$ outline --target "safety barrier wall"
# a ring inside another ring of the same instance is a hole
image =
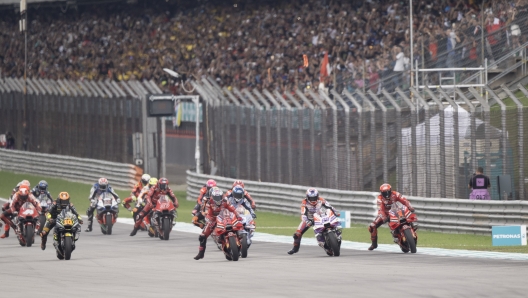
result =
[[[0,170],[22,173],[46,175],[47,176],[88,183],[94,183],[101,177],[106,177],[114,188],[121,189],[130,189],[142,174],[142,170],[134,165],[122,163],[111,162],[93,159],[77,158],[69,156],[35,153],[23,151],[0,149]]]
[[[472,201],[463,199],[427,198],[412,196],[408,197],[416,211],[421,229],[441,232],[491,235],[491,225],[513,225],[528,224],[528,202],[522,201]],[[245,186],[257,203],[257,209],[279,213],[300,215],[300,203],[308,186],[301,186],[251,181],[244,181]],[[376,200],[377,193],[373,192],[348,191],[318,188],[321,196],[328,200],[336,209],[351,211],[351,221],[355,223],[368,224],[374,219],[377,211]],[[187,200],[196,200],[200,189],[207,179],[215,179],[219,187],[224,190],[231,188],[234,179],[216,176],[210,176],[187,171]]]

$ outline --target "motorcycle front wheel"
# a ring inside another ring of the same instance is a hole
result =
[[[35,229],[33,225],[26,225],[25,228],[25,239],[26,245],[27,247],[31,247],[33,243],[34,231]]]
[[[239,252],[236,240],[235,237],[237,236],[230,236],[228,240],[229,240],[229,248],[232,260],[234,261],[238,261],[239,257]]]
[[[165,240],[169,240],[170,233],[172,229],[172,225],[170,219],[168,218],[163,218],[163,239]]]
[[[248,254],[248,249],[247,234],[243,234],[242,236],[241,243],[241,256],[242,258],[246,258]]]
[[[110,235],[112,234],[113,220],[113,214],[111,213],[107,213],[106,216],[106,235]]]
[[[70,236],[64,238],[64,250],[63,248],[65,260],[70,260],[73,247],[72,237],[68,237]]]
[[[411,229],[407,229],[403,231],[407,242],[410,249],[411,253],[416,253],[417,251],[415,240],[412,234]]]
[[[340,256],[340,248],[335,231],[332,231],[327,234],[327,239],[328,245],[332,251],[335,257],[336,256]]]

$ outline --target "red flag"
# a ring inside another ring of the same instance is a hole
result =
[[[321,65],[320,74],[320,80],[322,81],[324,78],[329,76],[331,71],[330,68],[328,56],[328,54],[329,53],[325,52],[323,60]]]

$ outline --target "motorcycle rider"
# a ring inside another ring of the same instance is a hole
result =
[[[19,189],[15,194],[12,201],[9,209],[5,211],[0,215],[0,219],[1,219],[7,224],[13,228],[18,235],[20,229],[14,225],[14,224],[11,220],[12,216],[16,216],[19,210],[24,203],[29,202],[35,206],[36,210],[40,213],[41,209],[40,205],[38,201],[30,192],[29,186],[22,184]]]
[[[224,195],[222,191],[217,187],[213,187],[210,191],[210,195],[205,207],[207,219],[207,224],[203,230],[199,237],[199,251],[198,255],[193,258],[197,260],[204,258],[206,247],[207,239],[213,231],[216,225],[216,218],[221,211],[227,208],[229,211],[235,214],[241,223],[242,219],[236,210],[234,206],[229,203],[227,199]]]
[[[147,202],[144,208],[139,213],[132,232],[131,232],[130,236],[135,236],[140,227],[142,221],[144,217],[148,215],[151,210],[155,207],[159,199],[163,195],[167,195],[172,201],[176,210],[179,206],[178,200],[169,186],[169,182],[167,178],[160,178],[155,186],[151,188],[146,196]]]
[[[53,200],[53,199],[49,191],[48,190],[48,184],[45,180],[41,180],[31,191],[31,192],[34,196],[38,198],[41,194],[45,194],[46,195],[48,199]]]
[[[336,216],[339,216],[339,212],[334,208],[323,198],[319,196],[317,189],[313,188],[309,188],[306,193],[306,196],[303,200],[301,204],[301,222],[293,236],[294,240],[293,247],[290,251],[286,252],[291,255],[298,252],[299,250],[303,234],[314,224],[313,215],[314,213],[319,211],[322,206],[332,210]]]
[[[391,208],[393,203],[399,202],[406,206],[410,210],[408,211],[414,212],[414,208],[413,208],[408,200],[402,196],[399,192],[393,191],[391,185],[387,183],[380,185],[380,194],[377,198],[378,214],[374,221],[369,225],[368,229],[371,235],[371,239],[372,243],[368,250],[373,250],[377,248],[377,242],[378,238],[377,233],[377,229],[384,223],[388,222],[389,218],[389,212]],[[416,228],[416,224],[412,226]]]
[[[68,192],[60,192],[57,198],[52,204],[49,209],[46,215],[46,221],[45,226],[40,234],[41,238],[41,249],[44,250],[46,249],[46,244],[48,235],[50,230],[55,227],[56,223],[56,219],[59,214],[66,208],[70,209],[74,215],[76,215],[78,219],[80,224],[84,224],[81,217],[72,203],[70,203],[70,197]],[[54,240],[56,237],[56,233],[54,233]],[[80,229],[78,232],[80,233]]]
[[[30,182],[27,180],[22,180],[24,181],[19,182],[15,188],[13,189],[11,194],[7,202],[3,204],[2,208],[2,212],[9,210],[11,205],[14,194],[18,193],[19,188],[23,183],[29,187],[30,187]],[[9,237],[9,235],[10,225],[6,223],[4,227],[4,234],[0,236],[1,239]],[[0,226],[1,228],[2,224],[0,221]],[[10,220],[12,217],[11,215]]]
[[[228,202],[236,208],[237,207],[241,205],[247,210],[249,211],[253,219],[257,217],[249,202],[249,201],[245,195],[245,191],[242,186],[238,185],[236,185],[230,192],[226,192],[225,196]]]
[[[237,185],[242,187],[244,190],[244,195],[251,205],[252,210],[256,210],[256,205],[254,200],[251,196],[245,189],[244,183],[240,180],[235,180],[232,186],[232,189],[227,191],[225,196],[229,196],[231,193],[234,187],[238,186]]]
[[[136,222],[137,218],[137,216],[144,208],[146,204],[146,196],[151,188],[155,186],[158,182],[158,178],[150,178],[147,186],[144,187],[141,192],[137,197],[137,201],[136,206],[132,211],[134,222]],[[148,217],[144,218],[145,223],[146,221],[147,229],[150,225],[150,221]],[[140,223],[140,228],[141,226],[141,221]]]
[[[206,183],[200,190],[195,207],[193,208],[192,215],[193,215],[192,222],[193,224],[201,229],[203,229],[204,225],[202,222],[203,222],[205,218],[203,213],[204,211],[205,202],[208,200],[209,196],[209,192],[212,187],[216,187],[217,185],[215,180],[211,179],[209,179]]]
[[[124,207],[130,211],[132,211],[132,209],[130,205],[131,202],[136,201],[142,191],[144,187],[148,186],[149,181],[151,178],[151,176],[147,174],[143,174],[140,180],[134,186],[132,190],[131,195],[130,197],[124,199],[122,203],[123,207]]]
[[[88,198],[91,202],[91,203],[86,212],[88,216],[88,226],[85,232],[91,232],[92,230],[94,212],[96,208],[97,202],[95,198],[102,194],[106,192],[111,194],[116,199],[117,203],[120,203],[120,199],[113,189],[109,184],[108,180],[103,177],[98,180],[98,182],[93,185],[90,191],[90,194]]]

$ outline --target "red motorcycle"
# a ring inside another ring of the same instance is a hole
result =
[[[36,208],[31,203],[27,202],[20,207],[17,218],[17,224],[20,232],[17,236],[21,246],[31,247],[34,242],[34,238],[35,230],[39,230],[40,226],[39,217],[40,215]]]
[[[220,213],[216,218],[216,225],[215,229],[213,233],[217,238],[219,242],[227,260],[238,261],[240,255],[241,243],[238,235],[238,231],[244,230],[244,226],[242,222],[238,220],[234,213],[231,212],[227,209],[223,209]]]
[[[395,242],[400,246],[401,250],[405,253],[411,252],[412,253],[417,253],[417,242],[418,238],[416,232],[416,226],[412,223],[417,222],[417,218],[416,214],[412,213],[408,208],[399,202],[395,202],[392,206],[389,212],[390,221],[389,226]]]
[[[155,229],[160,239],[165,240],[169,240],[170,233],[174,225],[174,221],[177,217],[176,209],[171,199],[164,195],[162,195],[158,200],[155,208],[153,209],[152,214],[150,221],[155,227]]]

